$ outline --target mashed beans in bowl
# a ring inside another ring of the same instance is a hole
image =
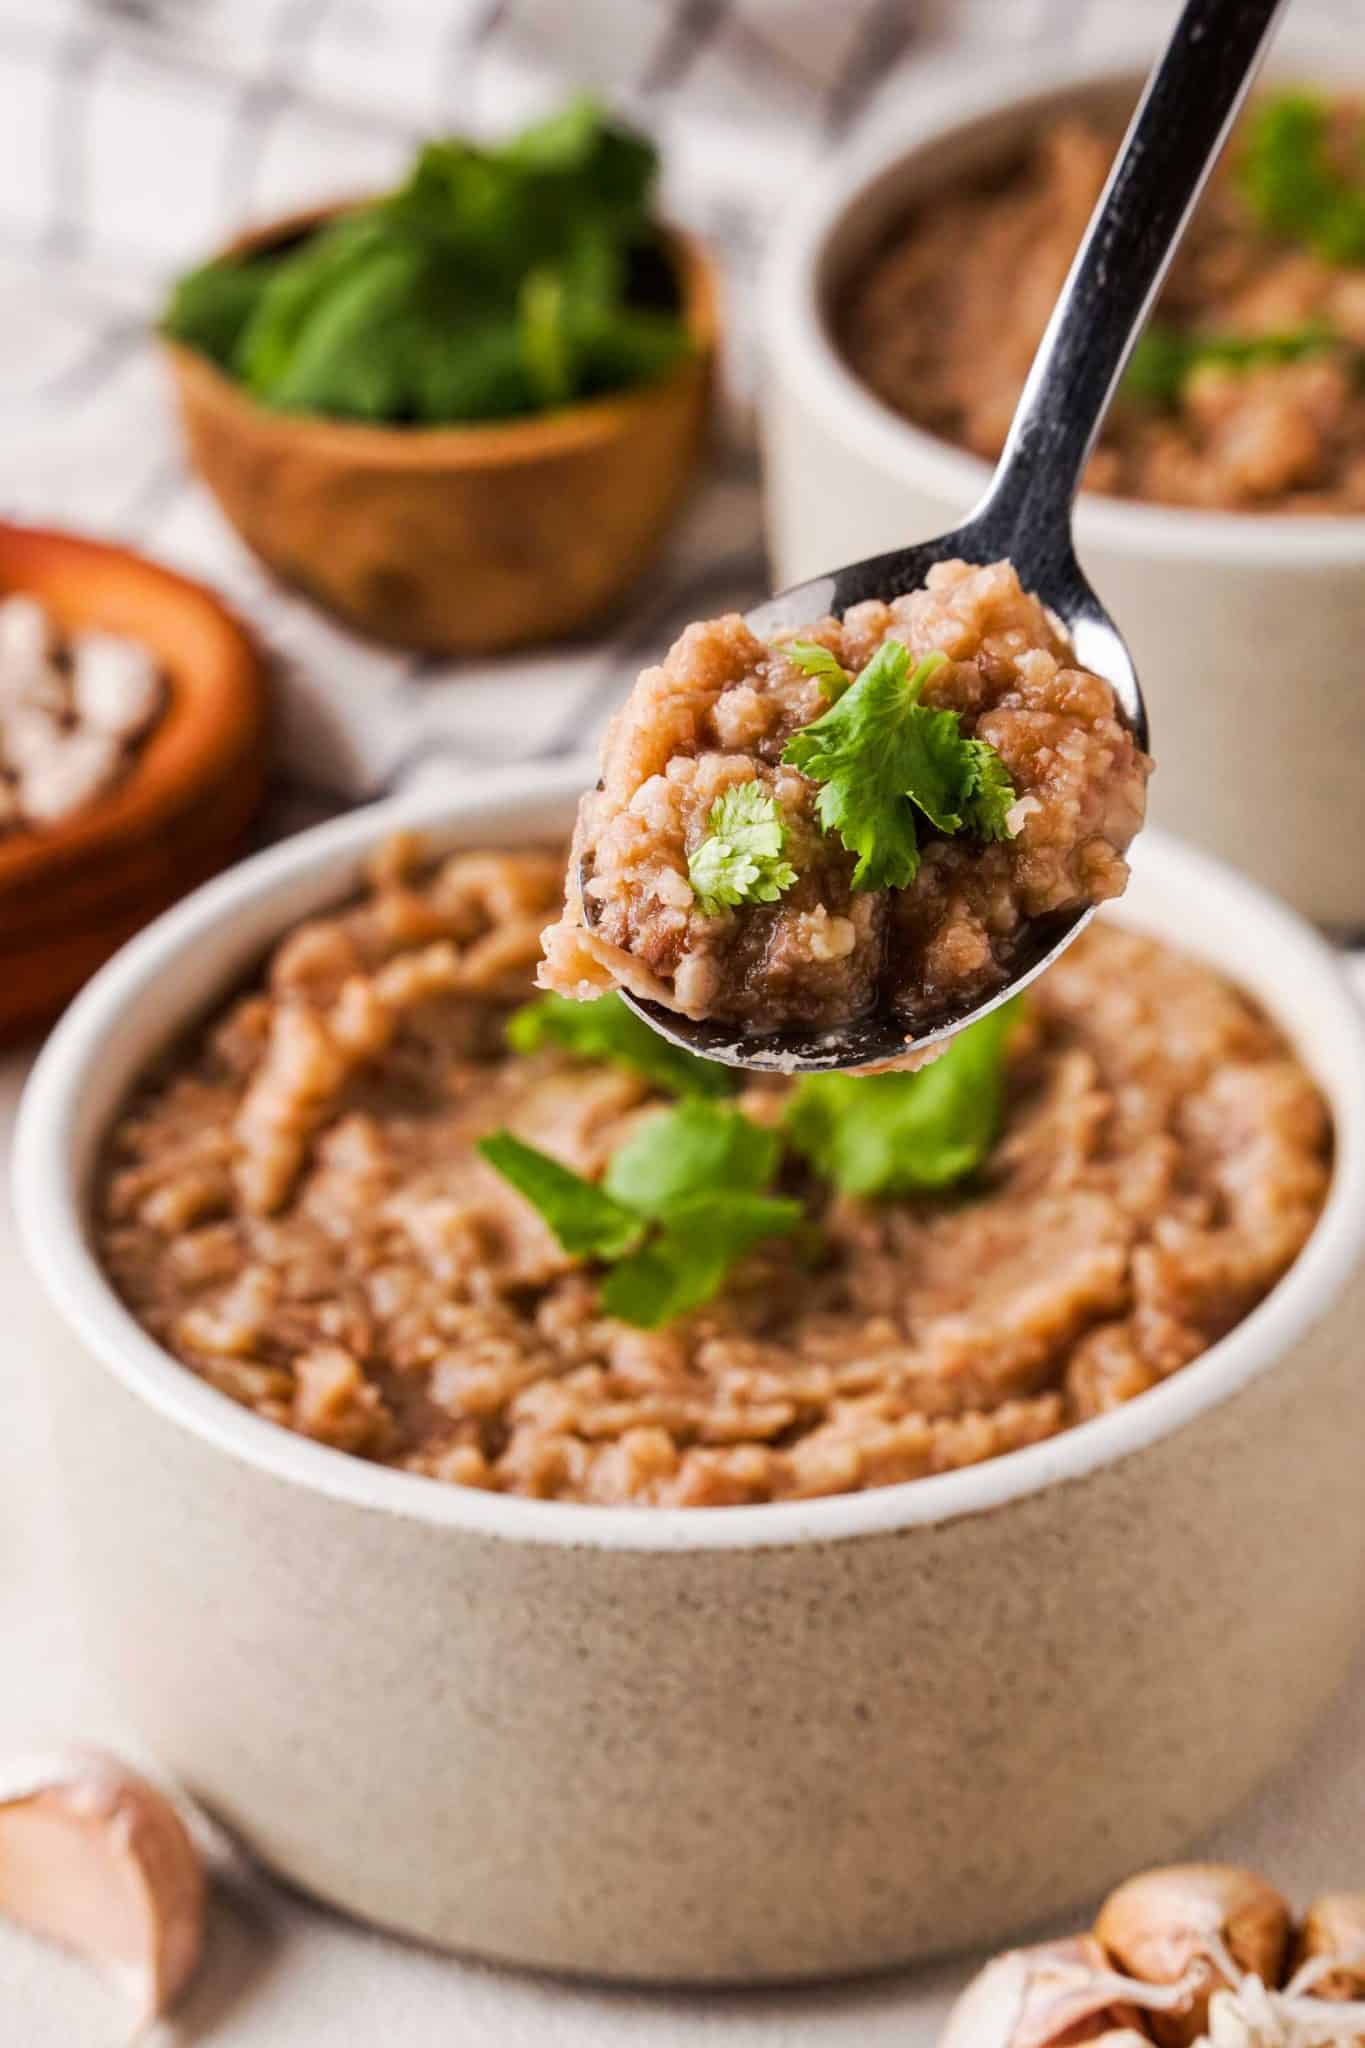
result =
[[[1042,1439],[1126,1401],[1183,1369],[1273,1288],[1311,1233],[1328,1185],[1330,1135],[1322,1096],[1277,1029],[1219,974],[1156,941],[1100,923],[1003,1020],[987,1020],[924,1074],[733,1082],[631,1034],[615,996],[585,1007],[532,996],[540,931],[559,903],[561,853],[464,852],[430,863],[411,842],[381,852],[361,897],[286,934],[249,988],[149,1073],[111,1130],[97,1192],[98,1249],[117,1290],[145,1327],[193,1373],[263,1417],[344,1451],[449,1483],[565,1501],[702,1507],[857,1491],[963,1466]]]
[[[1091,490],[1163,503],[1214,510],[1358,514],[1365,509],[1365,117],[1360,101],[1294,90],[1265,97],[1244,118],[1185,237],[1154,317],[1112,409],[1087,479]],[[835,326],[848,363],[878,396],[915,423],[987,459],[998,455],[1025,375],[1117,146],[1119,129],[1094,115],[1062,112],[1003,167],[946,185],[903,217],[837,308]]]

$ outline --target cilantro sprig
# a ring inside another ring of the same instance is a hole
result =
[[[1267,100],[1251,118],[1238,170],[1242,193],[1261,224],[1270,231],[1304,243],[1329,263],[1355,264],[1365,262],[1365,176],[1349,177],[1333,162],[1330,149],[1331,109],[1322,99],[1302,92],[1287,92]]]
[[[920,858],[916,813],[945,835],[965,831],[988,841],[1010,837],[1008,815],[1016,796],[1001,758],[986,742],[964,737],[956,711],[927,707],[920,701],[925,684],[947,661],[939,651],[927,654],[912,666],[908,648],[890,638],[822,716],[792,736],[782,760],[821,785],[816,801],[817,818],[857,859],[851,883],[854,889],[906,888],[914,881]],[[827,675],[823,658],[816,664],[798,641],[784,650],[811,674]]]
[[[643,1328],[655,1328],[715,1297],[735,1264],[761,1241],[793,1232],[803,1219],[800,1202],[768,1193],[780,1159],[781,1138],[733,1110],[695,1099],[650,1117],[610,1161],[601,1185],[586,1179],[504,1130],[479,1141],[482,1156],[537,1209],[570,1256],[605,1264],[600,1303],[607,1314]]]
[[[952,1039],[945,1054],[919,1071],[876,1075],[808,1075],[796,1086],[784,1114],[786,1139],[821,1176],[846,1193],[865,1198],[902,1196],[944,1190],[976,1171],[996,1141],[1003,1115],[1006,1047],[1018,1014],[1017,1000],[990,1013]]]
[[[734,1093],[740,1083],[734,1070],[697,1056],[665,1040],[632,1010],[617,991],[590,1002],[579,1002],[554,994],[545,994],[517,1009],[508,1020],[505,1033],[511,1050],[527,1055],[549,1045],[585,1060],[601,1061],[635,1072],[664,1092],[682,1097],[720,1098]]]
[[[601,1306],[607,1314],[643,1328],[656,1328],[714,1298],[739,1260],[762,1241],[793,1234],[803,1223],[803,1203],[771,1192],[785,1146],[801,1156],[817,1177],[864,1200],[942,1192],[977,1172],[996,1140],[1003,1116],[1007,1043],[1020,1006],[1004,1005],[955,1037],[945,1055],[920,1072],[866,1076],[808,1075],[793,1089],[779,1130],[761,1126],[734,1109],[696,1098],[650,1116],[612,1158],[600,1183],[587,1179],[504,1129],[479,1141],[482,1156],[538,1211],[570,1257],[602,1266]]]
[[[1125,373],[1123,388],[1126,395],[1156,406],[1173,407],[1178,403],[1188,378],[1198,369],[1212,365],[1239,371],[1292,362],[1342,345],[1342,338],[1327,326],[1313,325],[1297,330],[1253,336],[1183,331],[1168,324],[1153,322],[1137,342]]]
[[[705,834],[689,856],[688,875],[700,910],[709,917],[741,903],[774,903],[796,880],[796,870],[784,856],[786,834],[776,799],[755,779],[728,788],[710,807]]]

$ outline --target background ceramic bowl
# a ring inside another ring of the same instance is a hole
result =
[[[1334,1189],[1314,1239],[1274,1295],[1204,1360],[1119,1412],[992,1464],[857,1496],[735,1509],[630,1511],[496,1497],[374,1467],[277,1429],[221,1397],[162,1352],[116,1302],[89,1252],[85,1202],[100,1138],[131,1081],[170,1037],[235,984],[287,925],[350,891],[375,838],[401,824],[427,833],[434,848],[562,835],[589,769],[575,764],[344,819],[253,859],[170,914],[108,967],[59,1026],[32,1078],[17,1143],[17,1216],[55,1316],[42,1368],[56,1402],[54,1437],[79,1541],[89,1647],[116,1713],[276,1868],[320,1896],[384,1924],[491,1957],[605,1976],[688,1981],[795,1978],[864,1969],[1006,1936],[1184,1845],[1290,1755],[1344,1670],[1365,1610],[1359,1331],[1365,1311],[1365,1059],[1361,1021],[1330,952],[1296,919],[1222,868],[1153,834],[1144,838],[1123,921],[1180,939],[1259,994],[1289,1029],[1333,1102],[1339,1142]]]
[[[1152,819],[1228,858],[1315,918],[1347,928],[1365,926],[1365,699],[1359,655],[1365,624],[1365,519],[1206,513],[1086,496],[1077,508],[1077,548],[1090,577],[1130,643],[1148,700],[1158,767],[1150,795]],[[831,342],[827,312],[905,208],[961,174],[1005,161],[1058,112],[1085,109],[1121,115],[1131,108],[1147,65],[1141,60],[1042,63],[1032,54],[1026,63],[962,76],[895,109],[874,135],[834,162],[789,214],[774,251],[764,295],[767,518],[778,586],[950,528],[984,492],[987,465],[905,421],[862,385]],[[1276,45],[1269,75],[1350,84],[1352,52],[1342,37],[1327,47],[1300,36]],[[1357,78],[1365,77],[1365,43],[1355,45]]]
[[[450,427],[387,427],[279,412],[260,403],[205,356],[180,344],[165,343],[191,459],[236,530],[272,569],[369,635],[409,647],[451,654],[495,650],[577,632],[597,622],[647,568],[698,466],[708,411],[716,338],[715,289],[708,260],[693,239],[673,231],[669,238],[693,350],[670,374],[652,384],[524,419]],[[333,216],[334,208],[295,216],[238,240],[232,250],[248,254],[291,240]]]

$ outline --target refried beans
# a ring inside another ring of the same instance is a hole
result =
[[[1098,492],[1204,509],[1341,514],[1365,512],[1365,266],[1327,257],[1261,223],[1240,187],[1236,137],[1182,241],[1155,316],[1165,331],[1180,336],[1275,342],[1286,335],[1317,340],[1289,361],[1204,360],[1181,380],[1169,403],[1154,403],[1129,377],[1113,404],[1085,482]],[[992,461],[999,455],[1030,364],[1118,147],[1119,130],[1080,117],[1058,120],[1023,158],[938,192],[899,224],[847,290],[834,316],[838,339],[853,369],[888,405],[925,429]],[[1351,101],[1330,107],[1328,141],[1347,175],[1359,177],[1363,110]]]
[[[948,561],[932,569],[926,588],[888,603],[866,602],[771,642],[758,638],[737,614],[688,628],[659,666],[645,671],[605,737],[600,785],[583,799],[568,871],[565,916],[546,932],[543,986],[585,1000],[617,984],[697,1018],[730,1019],[754,1031],[835,1027],[881,1007],[914,1031],[966,1009],[1002,987],[1035,926],[1120,894],[1128,877],[1124,853],[1143,820],[1149,763],[1119,715],[1110,684],[1078,665],[1055,622],[1006,562],[980,567]],[[855,677],[890,639],[947,658],[923,687],[924,705],[957,713],[961,732],[995,748],[1017,795],[1008,837],[992,843],[922,829],[919,872],[906,888],[855,888],[853,855],[816,820],[817,785],[782,759],[790,739],[829,709],[819,684],[787,652],[792,641],[822,645]],[[795,880],[777,900],[711,910],[696,899],[688,865],[725,791],[758,785],[781,817]]]
[[[1107,1411],[1185,1367],[1274,1287],[1312,1230],[1328,1184],[1329,1128],[1322,1097],[1277,1030],[1233,986],[1172,948],[1100,923],[1029,992],[1009,1042],[1003,1130],[975,1179],[949,1194],[868,1202],[835,1193],[793,1157],[782,1171],[814,1227],[751,1253],[707,1306],[651,1332],[603,1316],[594,1269],[567,1257],[540,1218],[473,1149],[478,1136],[503,1126],[591,1177],[662,1099],[635,1073],[550,1050],[513,1056],[504,1042],[507,1014],[531,992],[540,932],[558,897],[560,853],[471,852],[424,864],[412,844],[383,851],[359,900],[284,937],[257,982],[150,1074],[112,1128],[96,1193],[99,1253],[130,1311],[192,1372],[259,1415],[337,1449],[442,1481],[561,1501],[707,1507],[832,1494],[914,1479],[1006,1453]],[[792,1083],[764,1077],[734,1099],[744,1113],[773,1124]]]

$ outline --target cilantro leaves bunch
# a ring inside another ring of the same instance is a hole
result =
[[[504,1129],[479,1142],[483,1157],[539,1212],[571,1257],[603,1266],[603,1312],[642,1327],[655,1328],[715,1297],[737,1262],[761,1241],[794,1233],[805,1219],[802,1202],[771,1193],[785,1146],[821,1181],[864,1200],[942,1193],[977,1172],[997,1139],[1004,1110],[1007,1042],[1020,1008],[1015,1000],[958,1034],[940,1059],[920,1071],[866,1076],[806,1075],[789,1094],[779,1130],[759,1126],[735,1108],[695,1093],[695,1077],[681,1072],[658,1084],[676,1087],[687,1099],[650,1117],[612,1159],[600,1184],[586,1179]],[[518,1050],[551,1041],[592,1056],[639,1065],[614,1020],[595,1025],[575,1042],[559,1009],[535,1003],[515,1015],[508,1033]],[[610,1001],[577,1006],[589,1020]]]
[[[1320,98],[1297,91],[1270,97],[1251,117],[1238,171],[1242,193],[1261,224],[1271,232],[1304,243],[1328,263],[1365,264],[1365,153],[1351,177],[1334,162],[1331,151],[1332,109]]]
[[[689,879],[699,906],[708,917],[740,903],[773,903],[796,881],[796,870],[784,856],[786,834],[776,799],[755,779],[728,788],[711,806],[705,834],[689,858]]]
[[[820,785],[815,811],[824,830],[835,833],[857,860],[851,882],[854,889],[907,888],[920,867],[917,814],[942,833],[968,832],[987,842],[1011,837],[1007,815],[1017,799],[1002,759],[988,743],[964,736],[957,712],[923,705],[923,686],[947,661],[940,652],[929,653],[913,664],[908,648],[899,640],[887,639],[855,679],[835,677],[829,651],[800,641],[787,643],[782,651],[821,682],[823,692],[834,699],[827,711],[792,736],[782,759]]]
[[[691,1100],[652,1115],[611,1159],[601,1185],[586,1179],[507,1131],[495,1132],[478,1143],[485,1160],[535,1206],[569,1255],[605,1265],[600,1302],[605,1313],[641,1327],[655,1328],[713,1298],[736,1263],[763,1240],[792,1233],[803,1220],[801,1203],[768,1193],[779,1164],[781,1139],[736,1111],[705,1100]]]
[[[581,98],[507,143],[486,149],[454,139],[426,144],[404,184],[388,197],[351,211],[278,250],[214,261],[179,280],[162,320],[163,332],[209,356],[264,403],[282,410],[393,424],[429,425],[513,418],[652,380],[671,368],[689,347],[674,279],[650,207],[658,159],[652,145]]]

